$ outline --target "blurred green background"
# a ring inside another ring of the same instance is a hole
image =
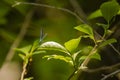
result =
[[[13,7],[12,6],[16,0],[1,0],[0,3],[0,66],[1,64],[1,67],[4,62],[10,48],[14,41],[18,35],[23,25],[26,20],[25,18],[32,10],[31,18],[26,18],[30,20],[29,24],[28,22],[28,27],[23,39],[21,41],[18,47],[22,47],[29,44],[32,44],[33,41],[40,38],[40,33],[41,27],[44,31],[44,33],[47,33],[47,37],[43,40],[46,41],[55,41],[61,44],[73,38],[75,38],[79,36],[81,34],[74,30],[74,27],[80,24],[81,22],[74,16],[64,11],[59,10],[55,9],[48,8],[35,6],[27,5],[23,4]],[[69,64],[59,60],[52,60],[52,59],[48,61],[47,59],[42,59],[42,56],[44,55],[35,55],[34,57],[33,55],[33,60],[29,67],[28,68],[28,75],[25,76],[33,76],[34,78],[34,80],[67,80],[67,79],[73,71],[73,67]],[[70,0],[18,0],[16,1],[31,2],[44,4],[51,5],[57,7],[66,8],[74,12],[76,12],[71,3]],[[77,2],[81,7],[87,16],[92,12],[99,8],[100,4],[101,4],[105,1],[109,1],[107,0],[76,0]],[[16,53],[13,58],[12,60],[15,61],[22,63],[22,60],[19,58],[17,53]],[[94,80],[90,78],[88,79],[85,78],[84,80]],[[93,23],[98,20],[93,20],[95,21],[90,21],[93,22]],[[58,53],[56,52],[51,52],[54,53]],[[95,80],[97,80],[98,76]]]

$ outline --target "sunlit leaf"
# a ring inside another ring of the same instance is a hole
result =
[[[97,53],[93,54],[91,57],[92,59],[101,60],[101,56]]]
[[[81,39],[81,37],[75,39],[73,39],[66,42],[64,43],[66,44],[64,44],[67,50],[71,52],[73,52],[78,46]]]
[[[68,51],[64,48],[66,47],[64,47],[58,43],[53,41],[49,41],[47,42],[46,42],[40,45],[38,49],[39,51],[39,49],[42,50],[54,50],[63,52],[68,54],[69,55]]]
[[[97,10],[91,13],[88,17],[89,20],[92,19],[100,17],[102,17],[102,13],[101,13],[100,9]]]
[[[27,46],[26,46],[22,48],[15,48],[15,50],[25,54],[25,55],[28,54],[31,48],[31,45]]]
[[[103,47],[109,44],[117,42],[117,40],[115,39],[109,39],[105,41],[98,47]]]
[[[58,59],[64,61],[73,65],[73,62],[71,58],[69,57],[64,56],[60,55],[47,55],[42,58],[47,58],[47,60],[54,59]]]
[[[92,27],[86,24],[82,24],[76,27],[75,28],[75,29],[80,31],[89,35],[91,39],[94,39],[93,30],[94,29],[90,28]]]
[[[111,0],[113,1],[106,2],[101,5],[100,8],[101,11],[103,16],[106,20],[108,23],[116,14],[117,16],[117,14],[119,10],[119,5],[115,0]]]

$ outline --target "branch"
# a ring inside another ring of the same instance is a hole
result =
[[[16,1],[14,5],[12,7],[22,4],[25,4],[30,5],[43,7],[48,8],[57,9],[68,13],[74,16],[80,21],[83,23],[85,23],[83,19],[82,19],[75,13],[68,9],[64,8],[57,7],[49,5],[43,4],[38,3],[40,4],[36,3],[32,3],[26,2],[20,2]]]
[[[24,80],[24,77],[26,73],[26,69],[27,65],[25,62],[23,65],[23,70],[21,74],[20,80]]]
[[[33,14],[33,10],[32,10],[29,12],[28,13],[26,16],[21,29],[17,37],[11,46],[9,51],[8,52],[7,56],[5,60],[5,62],[10,61],[11,61],[11,60],[13,57],[15,53],[15,52],[14,48],[18,47],[18,46],[23,39],[25,35],[30,24],[31,19]]]
[[[104,76],[101,80],[105,80],[110,77],[120,72],[120,68],[119,70],[117,70],[109,74]]]
[[[86,17],[84,13],[79,5],[76,1],[77,0],[70,0],[73,6],[79,15],[79,16],[75,13],[68,9],[56,7],[44,4],[31,3],[25,2],[15,2],[17,3],[13,5],[13,7],[17,5],[24,4],[32,5],[37,6],[43,7],[56,9],[67,12],[72,15],[74,16],[83,23],[88,24],[87,19],[86,21]],[[92,53],[97,50],[96,44],[94,49],[93,47],[93,49],[90,53],[87,58],[83,63],[81,66],[86,66],[90,60],[89,56],[90,58],[90,56],[95,53]],[[117,52],[120,56],[120,52],[111,44],[108,44]],[[95,35],[96,33],[98,37],[99,36],[101,39],[101,35],[99,34],[95,31]],[[82,17],[80,16],[84,15],[84,17]],[[82,12],[82,15],[81,14]],[[82,18],[83,18],[83,19],[82,20]],[[105,40],[105,39],[104,38],[104,40]],[[81,73],[81,70],[80,71]]]
[[[85,23],[87,23],[89,22],[85,19],[87,19],[86,15],[79,4],[78,4],[77,0],[69,0],[71,4],[75,10],[76,12],[79,16],[79,18],[80,16],[82,20],[83,19]]]
[[[96,54],[97,49],[97,45],[96,43],[94,47],[89,54],[83,62],[80,67],[83,68],[81,67],[86,67],[91,58],[91,57],[95,52]]]
[[[117,64],[109,66],[104,66],[99,68],[93,69],[91,69],[87,68],[82,70],[82,71],[92,73],[101,71],[106,70],[110,70],[114,68],[116,68],[120,66],[120,63]]]
[[[85,19],[87,18],[86,15],[79,4],[78,4],[77,0],[70,0],[70,2],[73,7],[76,11],[77,13],[81,18],[82,19],[85,21],[83,22],[89,24],[89,22]],[[120,52],[111,44],[108,45],[112,47],[110,48],[113,48],[114,51],[120,55]],[[100,34],[95,31],[95,33],[98,37],[102,39],[102,36]],[[105,39],[104,40],[105,42]]]

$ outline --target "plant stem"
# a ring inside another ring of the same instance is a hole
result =
[[[24,77],[26,73],[26,69],[28,61],[24,63],[23,66],[23,71],[22,71],[20,80],[24,80]]]
[[[78,79],[79,75],[82,73],[82,69],[84,69],[87,65],[91,58],[90,57],[95,53],[96,53],[98,45],[97,47],[97,44],[95,44],[94,48],[93,48],[87,57],[83,62],[81,65],[78,69],[79,70],[74,71],[74,75],[73,73],[72,76],[69,80],[73,80]],[[77,72],[77,73],[76,74],[76,72]]]
[[[81,65],[81,67],[86,67],[91,58],[90,57],[95,53],[96,53],[98,45],[97,47],[97,43],[86,58]]]

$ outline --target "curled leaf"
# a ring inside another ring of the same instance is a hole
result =
[[[63,52],[68,54],[69,55],[70,55],[66,49],[66,48],[59,44],[59,43],[53,41],[49,41],[47,42],[46,42],[42,44],[39,46],[38,50],[54,50]]]

